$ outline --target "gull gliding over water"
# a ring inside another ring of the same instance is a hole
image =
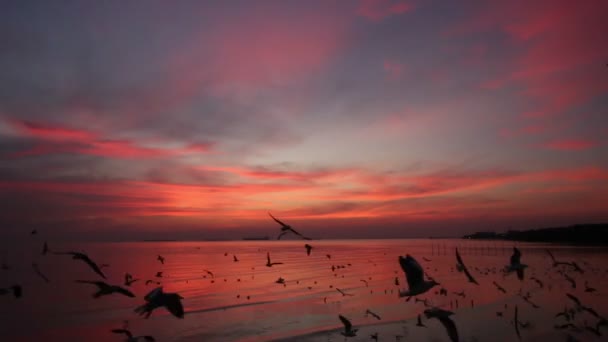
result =
[[[144,336],[133,336],[131,332],[129,330],[125,329],[114,329],[110,332],[117,334],[124,334],[127,336],[127,340],[124,341],[129,342],[136,342],[142,339],[145,341],[153,342],[155,341],[154,337],[148,335]]]
[[[457,328],[453,320],[448,317],[454,314],[453,312],[441,309],[434,307],[436,308],[427,309],[423,312],[427,318],[435,318],[439,320],[446,330],[449,337],[452,342],[458,342],[459,340]]]
[[[272,219],[281,225],[281,232],[277,238],[278,240],[284,235],[290,232],[306,240],[311,240],[310,238],[306,237],[298,232],[289,225],[286,224],[276,218],[270,213],[268,213]]]
[[[77,280],[74,282],[80,283],[96,285],[98,287],[98,291],[92,295],[94,298],[98,298],[102,296],[109,295],[114,293],[118,293],[130,297],[136,297],[133,293],[119,286],[114,285],[110,285],[104,282],[100,281],[91,281]]]
[[[524,269],[528,267],[529,266],[525,264],[521,264],[521,252],[515,246],[513,249],[513,253],[510,259],[510,264],[505,267],[505,272],[508,273],[515,271],[517,274],[518,279],[523,280],[524,278]]]
[[[428,281],[424,280],[424,272],[422,268],[418,262],[412,257],[409,254],[405,256],[407,257],[399,256],[399,261],[400,265],[406,276],[409,289],[406,291],[399,291],[399,297],[414,296],[422,294],[428,291],[435,286],[440,284],[433,280]]]
[[[266,266],[268,267],[272,267],[274,265],[280,265],[284,263],[280,262],[271,262],[271,258],[270,257],[269,252],[267,252],[267,261]]]
[[[78,252],[56,252],[53,254],[60,255],[71,255],[73,260],[80,260],[86,263],[92,270],[103,278],[106,279],[105,275],[103,273],[96,263],[89,258],[86,254]]]
[[[460,267],[467,277],[469,282],[479,285],[478,283],[472,275],[471,275],[463,261],[459,253],[457,247],[456,249],[456,253],[457,263]]]
[[[184,310],[181,301],[182,297],[176,293],[163,293],[162,287],[158,287],[146,295],[144,299],[147,303],[136,308],[135,311],[141,315],[145,314],[145,318],[149,318],[152,312],[157,308],[164,307],[177,318],[184,318]]]
[[[344,326],[344,331],[340,332],[340,334],[346,337],[353,337],[357,336],[356,333],[359,329],[353,329],[352,327],[352,323],[345,317],[339,314],[339,318]]]

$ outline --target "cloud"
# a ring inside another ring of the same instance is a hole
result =
[[[563,140],[555,140],[547,142],[543,146],[549,149],[557,150],[562,151],[577,151],[588,150],[598,145],[595,141],[578,139],[565,139]]]
[[[397,0],[399,1],[387,0],[361,0],[357,10],[357,14],[371,21],[379,21],[387,17],[394,15],[400,15],[412,10],[413,10],[413,6],[405,1]]]

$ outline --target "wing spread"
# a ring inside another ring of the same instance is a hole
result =
[[[407,254],[405,258],[401,256],[399,258],[399,262],[401,267],[406,275],[407,280],[409,288],[414,288],[423,281],[423,276],[424,272],[422,268],[418,262],[414,258]]]
[[[288,225],[287,225],[273,216],[271,213],[268,213],[272,219],[278,223],[282,226],[284,227],[288,227]]]
[[[518,249],[514,247],[513,251],[514,250],[510,260],[511,265],[518,264],[520,264],[521,254],[521,253]]]
[[[339,318],[345,327],[346,332],[347,331],[350,331],[352,329],[352,325],[350,321],[348,319],[341,315],[339,315]]]
[[[146,295],[144,298],[144,300],[149,301],[153,300],[156,297],[162,294],[162,287],[157,287]]]
[[[175,316],[179,318],[183,318],[184,316],[184,311],[180,298],[177,294],[169,294],[167,298],[166,306],[169,312],[170,312]]]
[[[448,317],[438,317],[438,319],[442,324],[446,330],[449,337],[452,342],[458,342],[459,340],[457,328],[453,320],[452,320]]]
[[[103,273],[100,269],[95,262],[94,262],[87,256],[81,259],[86,263],[92,268],[94,272],[101,276],[102,278],[106,279],[105,275]]]
[[[114,286],[113,289],[116,292],[124,295],[130,297],[135,297],[135,295],[131,292],[128,290],[118,286]]]

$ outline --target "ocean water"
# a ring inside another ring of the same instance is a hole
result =
[[[130,298],[115,294],[96,299],[91,296],[96,289],[93,285],[79,284],[74,280],[100,280],[84,263],[63,255],[41,255],[43,239],[34,235],[26,243],[0,245],[0,260],[10,268],[0,271],[0,289],[19,282],[23,288],[23,297],[0,296],[0,335],[4,341],[123,341],[125,336],[112,334],[109,330],[122,327],[126,319],[134,335],[153,335],[157,341],[341,341],[339,314],[348,317],[360,332],[348,341],[370,341],[370,334],[377,333],[381,341],[412,341],[450,341],[439,321],[422,317],[426,327],[416,327],[416,318],[425,308],[425,303],[398,297],[398,291],[406,286],[405,276],[398,263],[398,256],[409,254],[416,258],[428,274],[442,284],[416,298],[428,300],[428,304],[451,310],[462,341],[518,341],[512,321],[516,305],[519,311],[519,320],[528,324],[520,329],[522,340],[545,340],[566,341],[569,334],[580,341],[607,340],[608,326],[600,337],[585,329],[585,325],[594,326],[599,319],[585,312],[578,313],[573,322],[582,329],[557,330],[554,325],[567,323],[554,314],[574,305],[565,293],[573,294],[604,317],[608,314],[608,300],[604,286],[608,270],[608,249],[519,243],[452,240],[353,240],[105,243],[48,243],[52,251],[84,251],[99,264],[110,264],[104,270],[110,284],[123,285],[125,271],[140,279],[129,288],[137,297]],[[144,303],[143,296],[157,286],[144,284],[147,278],[161,282],[165,292],[176,292],[184,297],[185,319],[177,319],[161,308],[156,310],[148,320],[138,316],[133,309]],[[524,281],[519,281],[514,273],[506,276],[499,270],[509,263],[513,245],[522,250],[522,263],[529,264]],[[577,262],[584,270],[583,275],[562,267],[576,282],[576,289],[553,266],[545,249],[550,249],[557,259]],[[456,271],[455,247],[480,285],[468,283],[464,274]],[[31,270],[34,261],[51,281],[47,284]],[[272,261],[285,263],[266,268],[266,252],[271,254]],[[365,315],[366,308],[377,313],[381,320]],[[308,241],[313,247],[311,255],[307,256],[304,245]],[[493,284],[494,280],[507,290],[503,294]],[[528,294],[535,308],[520,296]],[[598,291],[586,292],[585,282]],[[448,291],[447,297],[437,293],[442,287]],[[280,277],[285,278],[285,286],[274,282]],[[543,287],[531,279],[532,275],[543,282]],[[158,254],[166,258],[163,265],[157,259]],[[213,278],[204,272],[205,268],[215,273]],[[154,277],[159,270],[163,272],[162,278]],[[336,288],[348,294],[344,297]]]

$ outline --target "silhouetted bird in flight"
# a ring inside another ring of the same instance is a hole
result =
[[[214,274],[210,271],[206,269],[203,270],[203,271],[210,275],[213,279],[214,278]]]
[[[56,252],[53,254],[60,255],[71,255],[73,260],[80,260],[86,263],[92,270],[103,278],[106,279],[105,275],[103,273],[96,263],[89,258],[86,254],[78,252]]]
[[[369,315],[370,315],[377,319],[377,320],[381,320],[381,317],[377,314],[368,309],[366,311],[366,316]]]
[[[161,264],[164,264],[165,260],[165,258],[163,256],[159,255],[157,257],[158,262],[159,260]]]
[[[344,296],[355,296],[352,294],[347,293],[340,289],[336,287],[336,290],[342,294]]]
[[[233,260],[234,262],[238,262],[240,260],[235,256],[237,255],[233,255]]]
[[[508,273],[515,271],[517,274],[518,279],[523,280],[524,278],[524,269],[528,267],[529,266],[525,264],[521,264],[521,252],[515,246],[513,249],[513,253],[510,259],[510,264],[505,267],[505,272]]]
[[[12,293],[15,298],[19,298],[22,297],[22,287],[19,285],[14,285],[8,288],[0,288],[0,295],[5,295],[12,292]]]
[[[270,213],[268,213],[272,219],[281,225],[281,233],[277,236],[278,241],[281,237],[290,232],[306,240],[311,240],[310,238],[306,237],[298,232],[289,225],[286,224],[276,218]]]
[[[95,298],[99,298],[99,297],[116,293],[124,295],[128,297],[136,297],[133,293],[119,286],[114,285],[110,285],[104,282],[100,281],[92,281],[76,280],[75,282],[79,283],[88,284],[94,285],[98,287],[98,291],[92,295]]]
[[[125,273],[124,285],[127,286],[131,286],[131,284],[141,279],[134,279],[132,275],[129,273]]]
[[[284,263],[281,262],[271,262],[271,258],[270,257],[269,252],[267,252],[267,260],[266,267],[272,267],[274,265],[280,265]]]
[[[144,299],[147,303],[135,309],[135,311],[141,315],[145,315],[145,318],[148,318],[154,310],[160,307],[164,307],[177,318],[184,318],[184,310],[181,301],[182,297],[176,293],[163,293],[162,287],[158,287],[146,295]]]
[[[344,331],[341,331],[340,334],[346,337],[353,337],[357,336],[356,333],[359,329],[353,329],[352,324],[347,318],[339,314],[339,318],[344,326]]]
[[[311,251],[313,248],[311,245],[307,244],[305,244],[306,252],[309,257],[311,253]]]
[[[469,282],[479,285],[478,283],[472,275],[471,275],[463,261],[459,253],[457,248],[456,247],[456,251],[457,265],[460,267],[457,267],[457,268],[462,270],[465,274]]]
[[[409,288],[408,291],[399,291],[399,297],[414,296],[422,294],[426,292],[436,285],[440,285],[434,280],[430,280],[428,281],[424,280],[424,272],[422,268],[418,262],[412,257],[409,255],[405,255],[407,257],[399,256],[399,263],[406,276],[407,283]]]
[[[38,233],[36,229],[35,229],[31,231],[31,235],[36,235]]]
[[[49,283],[50,281],[48,277],[42,273],[37,263],[33,263],[32,266],[33,269],[36,274],[40,277],[46,282]]]
[[[430,309],[425,309],[424,313],[428,320],[430,318],[435,318],[439,320],[446,330],[446,331],[452,342],[459,342],[458,332],[456,326],[454,322],[450,317],[453,313],[453,312],[445,310],[438,308],[432,308]]]
[[[155,341],[154,337],[148,335],[144,336],[133,336],[131,332],[129,330],[125,329],[112,329],[111,332],[117,334],[123,334],[127,336],[127,340],[124,342],[138,342],[141,338],[145,341],[153,342]]]
[[[493,283],[499,291],[504,292],[502,293],[506,293],[506,290],[502,287],[495,281],[493,281]]]

